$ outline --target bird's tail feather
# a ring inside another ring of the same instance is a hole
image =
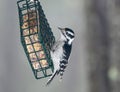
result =
[[[46,86],[49,85],[57,73],[57,72],[58,71],[54,72],[48,81],[46,85]]]

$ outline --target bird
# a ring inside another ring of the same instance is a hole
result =
[[[56,41],[52,47],[51,51],[50,49],[51,58],[53,62],[54,69],[52,74],[50,78],[48,80],[46,85],[49,85],[54,78],[55,76],[59,74],[60,76],[60,81],[61,81],[63,76],[63,72],[64,72],[68,64],[70,53],[71,55],[72,44],[75,37],[75,34],[73,30],[69,28],[62,28],[58,27],[58,28],[60,31],[60,38]]]

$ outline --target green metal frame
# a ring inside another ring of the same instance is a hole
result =
[[[20,28],[21,42],[22,44],[27,57],[32,69],[36,79],[39,79],[44,78],[50,76],[51,76],[52,73],[54,68],[53,65],[50,54],[50,50],[55,41],[55,38],[53,34],[46,18],[39,1],[37,0],[33,1],[35,2],[30,2],[30,0],[21,0],[17,2],[19,15]],[[37,43],[40,43],[42,48],[42,51],[44,51],[45,58],[39,58],[37,54],[36,53],[39,51],[35,51],[34,44],[37,42],[33,42],[31,38],[29,38],[33,35],[34,37],[34,35],[38,35],[38,39]],[[30,55],[31,53],[35,53],[36,58],[37,58],[36,63],[37,61],[40,67],[37,69],[36,70],[33,66],[33,63],[30,57]],[[41,63],[39,61],[42,60],[46,60],[48,65],[46,67],[42,67]],[[33,49],[33,51],[34,52],[29,52],[27,46],[30,45],[31,45]],[[33,13],[37,16],[34,19],[30,20],[30,14],[34,14]],[[33,27],[34,30],[35,26],[37,31],[36,33],[31,33],[30,35],[30,32]],[[25,37],[28,37],[30,41],[30,44],[26,44],[25,39]],[[26,30],[28,30],[29,34],[28,35],[24,35],[24,32],[22,32]],[[28,23],[28,27],[27,28],[23,28],[24,23]],[[32,26],[30,25],[31,21],[34,21],[38,23],[32,25]],[[28,17],[27,21],[24,21],[24,16],[27,15]],[[35,12],[32,12],[33,11]]]

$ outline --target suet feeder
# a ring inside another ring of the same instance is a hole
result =
[[[17,2],[19,15],[20,29],[21,38],[21,42],[27,57],[32,69],[36,79],[39,79],[44,78],[50,76],[51,76],[52,73],[54,68],[53,65],[50,54],[50,50],[55,41],[55,37],[54,37],[50,27],[43,11],[39,1],[37,0],[29,1],[31,0],[21,0]]]

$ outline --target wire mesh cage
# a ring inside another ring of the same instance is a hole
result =
[[[39,1],[37,0],[32,1],[28,0],[21,0],[17,2],[19,15],[20,29],[21,38],[21,42],[22,44],[27,57],[32,69],[36,79],[40,79],[43,78],[50,76],[51,76],[52,73],[54,68],[53,65],[50,54],[50,50],[55,41],[55,38],[52,32],[45,15],[43,11]]]

